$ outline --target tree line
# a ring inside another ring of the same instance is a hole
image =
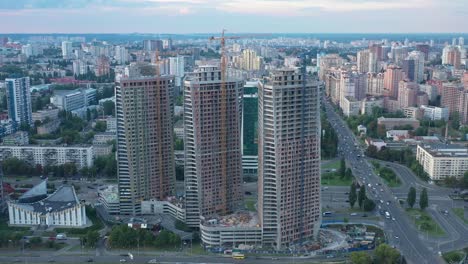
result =
[[[138,246],[143,247],[153,247],[160,248],[177,247],[181,245],[181,240],[179,236],[169,231],[165,230],[161,230],[159,233],[155,234],[151,231],[146,229],[134,229],[129,227],[125,225],[119,225],[113,227],[108,239],[109,245],[113,248],[123,248],[127,249],[134,248]]]

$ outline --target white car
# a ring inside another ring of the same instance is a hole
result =
[[[156,260],[158,259],[152,259],[147,262],[147,263],[151,264],[155,264],[160,263]]]

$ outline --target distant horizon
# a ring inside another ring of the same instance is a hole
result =
[[[466,23],[468,16],[468,1],[464,0],[296,0],[135,0],[75,0],[71,1],[55,0],[0,0],[0,14],[5,22],[0,27],[0,31],[11,33],[46,32],[75,32],[79,33],[84,32],[114,32],[118,34],[134,32],[172,32],[176,34],[189,34],[219,32],[224,27],[230,32],[243,32],[274,33],[330,32],[334,33],[349,32],[366,32],[370,33],[391,32],[398,33],[461,32],[468,33]]]

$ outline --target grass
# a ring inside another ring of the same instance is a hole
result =
[[[451,263],[459,263],[464,257],[466,253],[462,250],[458,250],[460,251],[453,251],[445,253],[442,255],[445,261],[450,264]]]
[[[464,221],[464,223],[468,225],[468,218],[467,220],[464,216],[464,209],[462,208],[454,208],[452,209],[454,212],[460,219]]]
[[[343,178],[337,173],[326,173],[321,175],[321,184],[325,186],[350,186],[352,182],[353,178],[348,178],[350,179]]]
[[[383,179],[387,186],[392,188],[395,187],[400,187],[401,185],[401,181],[397,176],[394,171],[387,167],[383,166],[379,163],[375,161],[370,162],[373,164],[375,173],[380,177]]]
[[[252,198],[246,198],[245,201],[245,206],[248,211],[256,212],[257,210],[256,211],[255,205],[256,199]]]
[[[323,171],[324,170],[328,169],[329,170],[334,169],[338,170],[340,167],[340,160],[335,160],[337,161],[331,162],[322,166]]]
[[[445,235],[445,233],[443,229],[434,221],[428,213],[419,209],[411,208],[407,208],[406,211],[418,229],[423,232],[426,233],[431,236],[436,236],[436,237]]]
[[[191,251],[193,253],[191,254],[198,255],[204,255],[208,254],[208,252],[204,250],[203,246],[199,243],[194,243]]]

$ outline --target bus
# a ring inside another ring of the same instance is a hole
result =
[[[245,259],[245,255],[241,253],[236,253],[238,252],[232,254],[232,256],[233,259],[241,259],[239,260]]]

